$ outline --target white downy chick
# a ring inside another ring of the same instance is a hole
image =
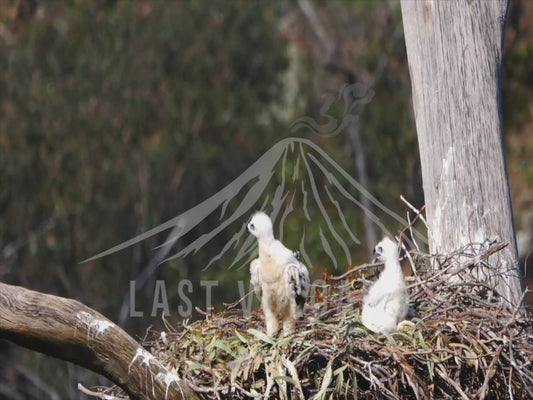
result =
[[[372,285],[364,299],[363,308],[361,318],[365,327],[374,332],[381,333],[386,333],[394,331],[398,329],[398,324],[407,316],[409,299],[404,277],[400,264],[397,244],[388,238],[384,238],[374,249],[374,254],[385,266],[378,280]]]
[[[300,262],[296,254],[287,248],[279,241],[274,238],[271,219],[264,212],[256,212],[248,224],[248,231],[257,238],[258,244],[259,257],[250,263],[251,283],[257,296],[260,300],[265,319],[266,331],[269,336],[273,336],[279,329],[279,322],[282,321],[284,333],[290,333],[294,328],[296,320],[300,319],[303,315],[304,304],[309,291],[310,283],[308,270],[305,265]]]

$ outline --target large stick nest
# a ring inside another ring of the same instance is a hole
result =
[[[339,279],[331,278],[308,300],[305,319],[299,323],[297,331],[288,337],[270,338],[265,335],[262,314],[258,311],[246,316],[242,310],[235,309],[207,316],[202,320],[175,329],[169,326],[165,333],[150,331],[143,343],[159,359],[209,399],[278,398],[305,399],[516,399],[533,398],[533,342],[531,316],[522,308],[510,309],[488,283],[477,283],[479,267],[490,268],[489,257],[506,246],[499,242],[487,247],[472,245],[446,256],[429,256],[414,252],[407,254],[415,273],[409,284],[411,303],[415,315],[411,319],[411,325],[389,335],[374,334],[363,328],[360,319],[360,307],[368,283],[362,273],[368,266],[359,267]]]

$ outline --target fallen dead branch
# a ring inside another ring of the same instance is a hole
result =
[[[194,399],[198,397],[185,382],[175,375],[119,327],[100,314],[77,301],[0,283],[0,339],[5,339],[24,347],[61,359],[72,362],[101,374],[122,387],[129,395],[131,399]]]

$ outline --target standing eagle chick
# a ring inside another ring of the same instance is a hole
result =
[[[251,283],[257,296],[260,300],[265,317],[266,331],[269,336],[275,335],[279,328],[279,321],[283,321],[283,329],[285,333],[289,333],[294,329],[295,321],[303,316],[303,309],[310,285],[308,269],[299,260],[297,254],[288,249],[279,241],[274,238],[271,219],[264,212],[256,212],[248,224],[248,231],[257,238],[259,257],[253,260],[250,265]]]
[[[404,319],[407,314],[408,308],[408,295],[403,273],[400,264],[397,244],[388,238],[384,238],[375,248],[374,253],[377,259],[385,264],[384,269],[379,278],[369,290],[364,300],[362,315],[362,322],[366,327],[372,331],[380,333],[387,333],[398,329],[398,324]]]

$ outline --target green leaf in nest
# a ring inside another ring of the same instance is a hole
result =
[[[247,332],[255,337],[259,340],[269,344],[274,345],[274,340],[270,337],[268,336],[264,333],[252,328],[251,328],[247,330]]]
[[[287,376],[280,376],[282,375],[272,378],[275,380],[280,380],[285,381],[295,386],[297,386],[297,382],[292,378]]]
[[[233,351],[231,347],[228,342],[222,340],[216,336],[215,335],[207,347],[210,359],[211,359],[215,358],[217,354],[216,349],[219,349],[223,351],[229,355],[233,355]]]

